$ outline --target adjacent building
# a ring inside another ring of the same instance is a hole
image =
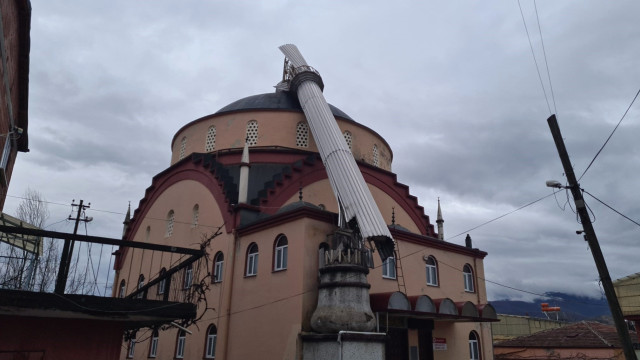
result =
[[[615,327],[595,322],[583,321],[558,328],[542,331],[531,335],[519,337],[494,344],[495,360],[544,359],[618,359],[623,360],[625,357]],[[638,340],[634,339],[634,347],[638,348]],[[634,332],[631,337],[636,338]]]
[[[0,211],[2,211],[7,193],[10,180],[17,152],[28,152],[28,99],[31,5],[29,0],[7,0],[0,2],[0,149]]]
[[[200,302],[197,326],[141,329],[135,339],[125,343],[121,358],[196,359],[302,359],[302,339],[312,339],[311,317],[318,303],[319,271],[329,262],[356,255],[336,248],[332,237],[339,229],[338,222],[340,209],[304,114],[296,97],[286,90],[245,97],[223,107],[215,113],[189,122],[177,131],[171,143],[171,158],[169,167],[155,176],[126,228],[125,240],[165,245],[206,248],[210,261],[205,265],[184,268],[178,287],[186,292],[196,284],[202,289],[207,304]],[[369,302],[375,318],[376,331],[387,334],[386,359],[493,359],[490,322],[497,320],[494,308],[487,303],[483,261],[487,253],[473,247],[469,236],[465,247],[444,240],[444,222],[438,202],[437,230],[407,186],[399,182],[392,170],[393,151],[382,136],[334,106],[329,107],[396,243],[396,255],[383,263],[376,253],[368,259]],[[143,259],[140,253],[122,252],[116,262],[116,296],[127,296],[148,282],[160,279],[176,258]],[[164,283],[158,280],[156,287],[145,288],[146,299],[160,299],[166,291]]]

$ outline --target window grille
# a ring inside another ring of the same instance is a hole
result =
[[[343,135],[348,146],[351,151],[352,149],[352,135],[349,131],[345,131],[343,134]]]
[[[247,143],[249,146],[253,146],[257,144],[258,136],[258,123],[256,120],[252,120],[247,123],[246,138]]]
[[[379,161],[378,148],[376,144],[374,144],[373,149],[373,165],[377,167],[379,166]]]
[[[214,126],[210,126],[212,127],[209,127],[207,132],[205,144],[205,152],[210,152],[214,150],[215,148],[216,131],[216,127]]]
[[[185,157],[186,147],[187,138],[185,137],[183,137],[181,141],[179,157],[180,161],[181,160]]]
[[[309,130],[308,125],[304,122],[300,122],[297,124],[296,133],[296,146],[299,147],[308,147],[309,143]]]

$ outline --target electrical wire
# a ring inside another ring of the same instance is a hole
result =
[[[537,0],[534,0],[534,5],[536,16],[539,31],[540,37],[545,63],[551,95],[554,107],[554,112],[557,116],[557,110],[555,98],[551,79],[549,67],[543,38],[541,28],[538,12],[536,1]]]
[[[609,141],[627,114],[638,97],[640,93],[640,88],[617,124],[612,131],[602,146],[595,155],[587,167],[582,174],[578,179],[578,183],[590,168],[596,159],[602,151]]]
[[[600,203],[605,206],[619,215],[635,224],[635,225],[640,226],[640,223],[639,223],[620,212],[604,202],[596,197],[592,194],[585,190],[582,191],[587,194]]]
[[[462,232],[458,234],[447,239],[450,240],[486,225],[516,212],[534,204],[549,197],[554,195],[561,190],[557,190],[549,194],[542,197],[538,199],[521,206],[511,211],[492,219],[472,228]]]
[[[523,22],[529,43],[534,62],[541,86],[545,99],[548,109],[549,113],[552,114],[551,108],[549,102],[542,78],[537,60],[535,54],[531,39],[525,19],[521,5],[520,0],[518,0],[518,3]]]

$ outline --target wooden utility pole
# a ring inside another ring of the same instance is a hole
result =
[[[73,251],[75,240],[65,239],[62,252],[55,288],[54,292],[61,295],[64,294],[65,289],[73,253]],[[78,208],[75,219],[69,216],[69,220],[75,220],[74,233],[76,236],[80,220],[85,222],[92,221],[86,218],[80,219],[81,214],[85,209],[90,207],[90,205],[83,205],[83,200],[80,200],[79,205],[72,203],[72,207],[77,206]]]
[[[587,241],[592,253],[610,309],[625,356],[626,360],[637,360],[630,337],[608,270],[584,201],[581,190],[578,183],[574,172],[559,128],[555,114],[550,116],[547,120],[549,126],[563,166],[568,183],[567,187],[572,193],[578,214],[582,223],[586,241]]]

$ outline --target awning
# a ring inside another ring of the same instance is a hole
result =
[[[370,303],[373,311],[376,312],[386,313],[413,318],[428,319],[432,319],[436,321],[473,322],[494,322],[499,321],[495,310],[491,304],[475,304],[469,301],[465,302],[455,302],[449,298],[432,299],[426,295],[420,295],[407,297],[403,292],[389,292],[387,293],[378,293],[370,294]]]

